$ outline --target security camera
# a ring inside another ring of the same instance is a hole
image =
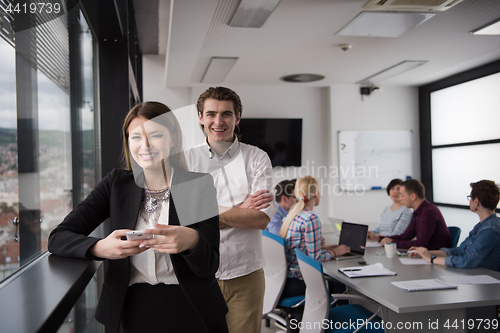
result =
[[[340,44],[339,46],[344,52],[352,48],[352,45],[350,44]]]
[[[362,95],[366,95],[368,96],[373,92],[380,89],[379,87],[372,85],[370,86],[364,86],[360,87],[360,94]]]

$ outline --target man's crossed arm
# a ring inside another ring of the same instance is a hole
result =
[[[219,206],[219,215],[220,227],[221,229],[229,226],[245,229],[259,229],[264,230],[271,219],[263,212],[260,210],[269,207],[273,199],[273,197],[268,190],[260,190],[252,194],[242,203],[233,208]]]

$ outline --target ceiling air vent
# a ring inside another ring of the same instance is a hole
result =
[[[362,8],[365,10],[395,11],[406,11],[429,12],[444,11],[454,6],[463,1],[464,0],[371,0]]]
[[[316,74],[291,74],[293,75],[289,75],[281,77],[280,79],[287,82],[303,83],[319,81],[325,78],[324,76]]]

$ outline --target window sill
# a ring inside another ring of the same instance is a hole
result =
[[[2,331],[9,332],[29,333],[43,331],[56,331],[62,323],[99,267],[101,262],[59,257],[46,252],[19,272],[7,279],[0,287],[0,320]]]

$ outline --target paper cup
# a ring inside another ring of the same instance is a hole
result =
[[[384,245],[385,249],[386,257],[389,258],[394,258],[396,253],[396,243],[387,243]]]

